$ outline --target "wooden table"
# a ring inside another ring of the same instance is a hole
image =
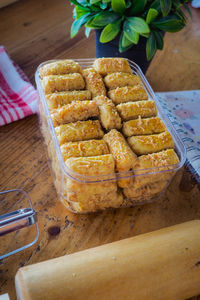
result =
[[[38,117],[35,115],[6,126],[0,129],[0,159],[1,167],[0,190],[16,188],[22,188],[29,194],[38,213],[38,218],[40,234],[38,242],[33,246],[22,253],[14,255],[0,263],[0,294],[8,292],[11,298],[15,300],[14,277],[19,267],[110,242],[200,217],[200,192],[197,185],[187,170],[181,170],[175,177],[164,196],[158,201],[148,205],[127,209],[122,209],[87,215],[75,215],[69,212],[58,202],[56,193],[48,166],[38,122]],[[39,63],[46,60],[56,58],[79,58],[95,56],[94,36],[93,32],[89,39],[85,38],[83,30],[78,36],[71,40],[69,35],[69,31],[72,20],[72,8],[67,0],[21,0],[16,3],[0,10],[0,28],[1,44],[5,46],[15,62],[19,64],[34,84],[34,73]],[[199,67],[200,63],[200,11],[192,9],[193,18],[185,29],[176,34],[166,34],[164,51],[157,53],[147,73],[147,77],[155,91],[165,91],[195,89],[200,89]]]

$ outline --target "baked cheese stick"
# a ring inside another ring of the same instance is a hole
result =
[[[60,145],[61,145],[68,142],[73,142],[77,141],[102,138],[104,134],[104,133],[101,128],[100,122],[97,120],[91,121],[93,120],[88,120],[86,121],[78,121],[78,122],[61,125],[55,128],[56,134]]]
[[[58,109],[54,109],[51,114],[54,126],[59,126],[57,125],[73,122],[79,121],[86,120],[90,117],[95,117],[99,115],[99,111],[97,105],[94,101],[76,101],[69,104],[65,105]]]
[[[116,166],[116,170],[119,172],[127,172],[131,170],[135,165],[137,161],[137,156],[134,154],[121,133],[115,129],[114,129],[109,132],[109,133],[105,134],[103,138],[106,142],[109,148],[109,149],[113,156],[115,160]],[[121,187],[125,187],[131,184],[133,180],[132,178],[126,178],[128,179],[123,179],[118,181],[118,185]]]
[[[91,196],[85,197],[81,193],[81,198],[79,202],[73,201],[69,201],[69,199],[73,198],[77,199],[77,195],[72,192],[68,192],[68,201],[67,201],[63,198],[62,200],[64,205],[70,209],[72,211],[85,214],[86,213],[95,212],[104,210],[108,208],[118,208],[123,207],[124,201],[123,194],[119,191],[120,192],[113,191],[115,192],[109,192],[105,195],[106,194],[92,194]],[[105,185],[101,188],[104,189]],[[88,187],[91,188],[91,186]]]
[[[142,173],[142,176],[137,176],[135,177],[134,186],[135,188],[139,188],[141,186],[151,183],[165,180],[169,181],[175,172],[171,169],[173,169],[175,164],[179,164],[179,159],[177,155],[173,149],[169,149],[156,153],[145,155],[138,157],[137,163],[134,168],[134,174],[137,175],[141,175]],[[152,173],[148,175],[150,169],[152,169]],[[160,172],[164,170],[167,172]],[[153,172],[158,172],[153,174],[152,175]]]
[[[105,155],[89,157],[80,157],[70,158],[66,160],[66,164],[70,171],[72,171],[76,180],[76,174],[78,174],[78,177],[81,181],[80,174],[85,176],[84,180],[88,180],[88,185],[86,182],[82,183],[78,182],[78,187],[80,183],[83,187],[83,191],[85,186],[91,186],[90,193],[92,190],[92,194],[105,194],[110,191],[110,192],[117,191],[116,179],[115,174],[115,162],[112,154],[107,154]],[[67,189],[72,191],[77,185],[77,181],[72,179],[70,181],[68,177],[67,184]],[[103,178],[111,181],[103,182],[96,182]],[[105,189],[110,186],[110,189],[102,190],[102,185],[103,187],[105,183]],[[82,194],[83,197],[88,197],[88,192]],[[78,193],[80,193],[80,190],[74,190]],[[103,174],[106,177],[102,177]],[[109,180],[113,178],[113,181]],[[95,180],[91,179],[95,178]],[[95,188],[96,185],[96,190]]]
[[[141,155],[146,154],[158,152],[169,148],[174,148],[174,143],[172,138],[169,132],[165,131],[159,134],[150,135],[142,136],[133,136],[128,138],[128,142],[130,145],[132,149],[137,155]]]
[[[117,191],[117,187],[116,180],[102,181],[102,175],[104,180],[112,179],[114,175],[115,171],[115,163],[112,154],[103,155],[92,157],[88,157],[70,158],[66,160],[66,164],[69,169],[74,173],[72,174],[78,173],[79,175],[90,176],[94,176],[95,180],[100,182],[93,182],[85,183],[72,179],[69,177],[65,186],[67,198],[73,204],[77,204],[79,211],[85,212],[89,211],[100,210],[110,207],[119,207],[123,201],[123,197]]]
[[[97,73],[94,68],[90,68],[88,69],[84,69],[83,72],[83,76],[85,80],[86,84],[86,88],[91,92],[93,98],[94,97],[100,95],[106,95],[106,91],[103,80],[100,74]]]
[[[131,119],[135,119],[141,116],[142,118],[153,117],[157,115],[157,109],[154,101],[152,100],[148,100],[146,101],[140,101],[132,102],[122,103],[116,106],[117,109],[122,119],[126,121]]]
[[[122,131],[125,136],[129,137],[135,135],[145,135],[149,134],[160,133],[166,130],[166,128],[164,124],[160,118],[159,117],[155,117],[143,119],[139,116],[139,118],[137,119],[128,121],[123,123]]]
[[[67,104],[69,104],[74,101],[90,100],[91,98],[91,92],[87,90],[83,90],[81,91],[71,91],[57,92],[50,94],[46,95],[46,99],[49,109],[51,110]]]
[[[81,74],[77,73],[72,73],[74,74],[60,75],[52,75],[46,76],[42,79],[42,83],[43,89],[45,94],[49,94],[57,91],[74,90],[84,89],[85,85],[84,79],[83,78]]]
[[[114,129],[112,128],[120,129],[122,125],[121,123],[121,119],[119,115],[115,106],[112,101],[105,96],[98,96],[93,99],[99,108],[100,118],[101,122],[103,127],[107,130]]]
[[[52,75],[59,75],[71,73],[81,73],[81,69],[80,65],[76,62],[72,60],[59,60],[61,61],[52,62],[44,65],[39,69],[39,73],[41,78],[45,76]]]
[[[158,181],[147,184],[142,186],[138,188],[136,188],[135,184],[130,187],[126,188],[123,189],[123,193],[125,196],[127,198],[135,202],[139,202],[148,201],[159,195],[167,186],[169,182],[165,180],[161,180],[163,181]]]
[[[108,91],[108,95],[111,100],[116,104],[118,104],[132,101],[143,100],[147,100],[148,98],[148,96],[145,90],[142,85],[138,84],[138,85],[133,86],[117,87],[116,89]]]
[[[129,146],[125,139],[121,133],[115,129],[112,129],[109,133],[105,134],[103,138],[106,142],[108,146],[110,151],[113,155],[116,163],[116,167],[117,171],[128,171],[133,168],[137,161],[137,157],[133,152]]]
[[[60,146],[61,152],[64,160],[66,160],[71,157],[80,157],[97,156],[107,154],[109,154],[109,151],[106,142],[103,140],[87,140],[89,141],[72,142],[66,143]]]
[[[138,166],[134,168],[134,171],[141,169],[143,170],[153,168],[156,168],[166,166],[174,165],[178,163],[179,163],[179,159],[174,149],[169,149],[156,153],[145,155],[138,157],[137,165]],[[146,172],[150,172],[147,170],[146,170]]]
[[[118,87],[130,86],[134,86],[141,83],[139,76],[132,74],[120,72],[116,72],[118,73],[112,73],[105,76],[104,80],[105,84],[108,89],[114,89]]]
[[[117,72],[132,73],[132,71],[127,60],[123,58],[100,58],[95,60],[93,66],[96,71],[100,74],[104,76],[108,74],[109,73]]]

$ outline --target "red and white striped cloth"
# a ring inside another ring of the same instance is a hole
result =
[[[23,118],[37,112],[37,102],[38,94],[36,90],[29,81],[25,74],[23,72],[9,57],[4,47],[0,45],[0,124],[1,126]]]

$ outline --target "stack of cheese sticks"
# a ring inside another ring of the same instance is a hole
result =
[[[100,58],[95,60],[92,67],[83,70],[78,63],[72,60],[63,60],[44,64],[39,70],[40,78],[62,155],[67,168],[74,174],[63,179],[54,145],[44,115],[42,117],[42,125],[43,133],[51,161],[55,179],[55,183],[58,193],[63,193],[62,200],[65,206],[75,212],[83,213],[124,206],[128,206],[152,200],[163,191],[168,184],[174,173],[173,166],[179,163],[179,159],[174,149],[174,141],[161,119],[157,115],[157,109],[154,100],[150,99],[139,77],[133,73],[127,60],[122,58]],[[154,173],[157,169],[160,173]]]

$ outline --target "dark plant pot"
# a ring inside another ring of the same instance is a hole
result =
[[[107,43],[101,43],[99,42],[101,31],[102,30],[95,30],[96,50],[96,57],[122,57],[127,58],[138,64],[144,73],[146,72],[149,66],[151,61],[147,61],[146,54],[146,38],[140,37],[140,39],[138,45],[134,45],[132,48],[127,51],[120,53],[119,50],[119,42],[120,34],[118,34],[116,38],[113,40]]]

